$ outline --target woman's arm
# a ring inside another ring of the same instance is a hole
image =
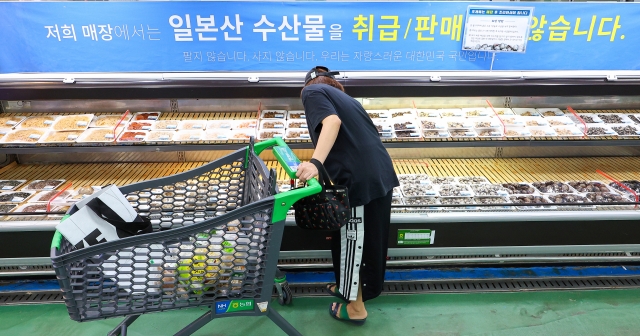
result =
[[[335,142],[341,126],[341,119],[336,115],[331,115],[322,120],[322,128],[318,140],[317,145],[312,156],[315,159],[323,163],[326,159]],[[316,167],[310,163],[306,162],[299,165],[297,171],[296,176],[304,182],[305,181],[313,177],[317,176],[318,172]]]

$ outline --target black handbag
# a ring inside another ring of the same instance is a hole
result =
[[[315,165],[318,171],[318,181],[322,188],[320,193],[303,198],[298,201],[293,205],[295,212],[295,218],[297,226],[303,229],[312,230],[316,230],[333,231],[338,230],[348,223],[351,217],[351,210],[348,197],[348,190],[346,186],[334,185],[323,165],[315,159],[311,159],[310,162]]]

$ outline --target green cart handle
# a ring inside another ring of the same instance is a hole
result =
[[[307,181],[307,186],[303,188],[299,188],[274,195],[275,201],[273,213],[273,223],[285,220],[288,211],[294,203],[303,198],[321,192],[322,187],[316,179],[313,178]],[[296,179],[296,172],[300,161],[287,145],[282,138],[276,137],[271,139],[255,144],[254,149],[255,154],[258,155],[267,148],[273,147],[273,153],[277,160],[283,167],[288,176],[292,179]]]

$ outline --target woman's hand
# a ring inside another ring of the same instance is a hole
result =
[[[318,175],[318,171],[316,166],[313,164],[308,162],[304,162],[299,165],[297,170],[296,175],[302,182],[305,182],[310,179]]]

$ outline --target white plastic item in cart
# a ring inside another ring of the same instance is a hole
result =
[[[26,116],[4,116],[0,115],[0,128],[11,129],[12,129],[19,125],[23,120],[27,118]]]
[[[207,121],[205,120],[184,120],[180,122],[179,129],[182,130],[199,130],[201,131],[206,129],[207,127]]]
[[[417,109],[416,112],[418,117],[423,118],[427,117],[430,118],[439,118],[441,117],[440,114],[437,109]]]
[[[512,108],[512,110],[516,115],[523,116],[540,116],[540,114],[537,110],[536,108]]]
[[[174,136],[173,141],[176,142],[195,142],[203,140],[204,136],[204,132],[203,131],[195,130],[185,130],[183,131],[178,131]]]
[[[202,140],[207,141],[224,141],[229,140],[230,130],[220,129],[208,129],[203,133]]]
[[[139,121],[132,121],[127,124],[122,125],[126,125],[126,130],[131,131],[135,131],[139,130],[143,131],[147,131],[151,130],[155,128],[154,125],[157,121],[146,120],[143,120]]]
[[[114,133],[114,129],[100,128],[95,128],[84,131],[76,140],[77,143],[111,143],[115,141],[125,128],[121,126]]]
[[[463,112],[465,117],[485,117],[493,115],[492,110],[491,112],[488,108],[480,107],[473,107],[471,108],[462,108],[462,112]]]
[[[302,120],[306,119],[306,115],[304,110],[294,110],[288,112],[288,118],[289,120],[304,119]]]
[[[462,118],[443,118],[443,121],[447,124],[447,128],[450,130],[460,130],[471,129],[474,127],[474,123],[472,119]]]
[[[382,119],[380,118],[386,119],[391,117],[391,116],[388,110],[366,110],[367,113],[371,119]]]
[[[262,120],[260,123],[260,129],[285,129],[286,125],[286,121],[284,120],[266,119],[268,120]]]
[[[285,139],[290,140],[308,140],[310,139],[309,130],[305,128],[290,128],[286,130]]]
[[[399,109],[389,109],[389,113],[391,116],[391,118],[411,118],[415,119],[416,115],[416,112],[414,108],[403,108]]]
[[[547,119],[540,117],[535,116],[533,117],[523,117],[519,118],[525,123],[525,126],[530,127],[539,127],[543,126],[545,127],[549,126],[549,123]]]
[[[444,130],[446,131],[448,127],[444,119],[440,118],[434,118],[429,117],[425,118],[419,118],[418,120],[423,130]]]
[[[451,109],[438,109],[438,111],[441,117],[464,117],[465,115],[462,111],[462,109],[457,108],[453,108]]]
[[[277,137],[283,138],[285,135],[285,130],[283,129],[270,129],[268,130],[259,130],[258,133],[258,139],[261,140],[265,140]]]
[[[143,142],[145,141],[149,131],[124,131],[118,138],[116,141],[118,143],[138,143]]]
[[[556,133],[558,137],[580,137],[584,136],[584,133],[578,128],[574,126],[554,126],[556,127],[552,127]]]
[[[305,119],[289,119],[287,122],[287,128],[309,128]]]
[[[157,120],[161,117],[161,112],[158,112],[154,111],[152,112],[136,112],[131,119],[132,121],[151,120]]]
[[[262,110],[261,115],[261,119],[286,119],[287,117],[287,111],[285,110]]]
[[[546,117],[560,116],[564,116],[565,114],[561,109],[557,108],[536,108],[537,111],[541,116]]]

